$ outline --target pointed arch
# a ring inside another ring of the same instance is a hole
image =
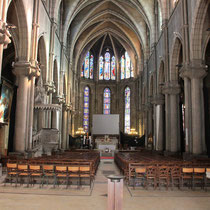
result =
[[[47,61],[46,50],[46,46],[45,41],[43,36],[41,36],[38,41],[38,46],[37,61],[39,62],[41,71],[42,79],[44,83],[44,85],[47,81]]]
[[[182,50],[182,42],[180,38],[176,37],[175,38],[175,39],[173,43],[174,43],[172,49],[172,51],[170,61],[171,61],[170,64],[170,80],[173,81],[177,81],[178,79],[178,69],[177,65],[179,64],[180,58],[180,53],[182,53],[181,48]]]
[[[59,81],[58,68],[57,61],[55,58],[54,62],[53,75],[53,79],[55,87],[57,94],[59,94],[59,89],[58,91],[59,87]]]
[[[166,79],[165,74],[164,63],[165,62],[161,61],[158,72],[158,83],[157,90],[158,88],[158,93],[161,93],[163,85],[165,84],[165,77]]]
[[[208,9],[210,4],[210,1],[206,0],[197,0],[194,14],[195,14],[193,18],[192,25],[193,26],[197,26],[192,28],[191,35],[192,39],[191,44],[191,58],[194,59],[201,59],[202,57],[202,37],[203,33],[204,23],[205,18],[208,13]]]

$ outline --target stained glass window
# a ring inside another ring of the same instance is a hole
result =
[[[104,62],[103,61],[103,56],[100,56],[99,63],[99,80],[103,80],[103,66]]]
[[[127,79],[133,77],[134,77],[134,70],[133,65],[131,61],[130,57],[126,51],[125,54],[126,55],[122,55],[121,60],[121,79]]]
[[[125,122],[124,120],[125,126],[124,124],[125,133],[129,133],[130,131],[130,98],[131,92],[129,87],[126,87],[125,90],[125,116],[124,114],[125,118]]]
[[[125,62],[124,55],[122,55],[121,60],[121,79],[124,79],[125,77]]]
[[[104,98],[103,109],[103,113],[106,114],[110,114],[110,112],[111,106],[110,108],[111,104],[111,92],[109,88],[105,88],[104,91]]]
[[[112,79],[110,80],[115,80],[116,78],[116,71],[115,64],[116,66],[115,61],[115,56],[113,56],[111,57],[110,51],[109,53],[108,50],[107,50],[104,55],[100,56],[99,61],[99,80],[108,80]]]
[[[115,56],[112,57],[111,68],[111,79],[114,80],[115,80]]]
[[[81,77],[83,77],[89,79],[93,79],[94,63],[94,57],[89,51],[86,55],[84,62],[82,66],[81,73]]]
[[[89,130],[89,99],[90,91],[89,87],[86,86],[84,90],[84,107],[83,122],[83,128],[85,132],[88,132]]]

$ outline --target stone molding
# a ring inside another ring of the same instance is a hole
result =
[[[13,73],[17,76],[35,77],[41,76],[40,75],[40,67],[39,69],[38,65],[34,66],[29,62],[25,61],[19,61],[21,62],[16,62],[14,65]]]
[[[9,43],[11,43],[10,36],[11,38],[11,35],[8,29],[9,28],[7,24],[8,23],[6,23],[2,21],[0,21],[1,24],[0,25],[1,26],[0,29],[0,44],[3,44],[3,48],[6,49]]]
[[[165,103],[165,99],[163,95],[161,94],[157,94],[159,95],[155,95],[151,100],[151,103],[157,105],[163,105]]]
[[[56,92],[55,85],[51,82],[46,82],[44,85],[45,89],[47,93],[48,94],[55,93]]]
[[[173,82],[167,83],[163,86],[162,91],[163,94],[176,95],[180,94],[181,90],[180,85],[176,82],[175,81]]]
[[[64,102],[63,107],[64,111],[68,111],[66,112],[71,111],[72,111],[73,108],[72,103],[67,104],[65,103]]]
[[[205,65],[200,62],[197,61],[193,62],[189,65],[183,65],[180,71],[180,77],[184,78],[187,77],[190,79],[203,79],[207,74],[206,69],[207,69],[206,65]]]
[[[39,109],[43,111],[46,111],[44,110],[49,111],[54,111],[52,110],[61,111],[62,110],[61,105],[55,104],[35,104],[34,107],[34,109]]]

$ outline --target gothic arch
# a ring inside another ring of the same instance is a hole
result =
[[[47,81],[48,80],[47,75],[47,61],[46,50],[46,46],[45,41],[43,36],[41,36],[38,41],[38,49],[37,60],[39,63],[41,71],[42,79],[44,83],[44,85]]]
[[[158,80],[157,89],[158,91],[156,92],[161,93],[163,85],[164,85],[166,76],[165,75],[164,63],[165,62],[161,61],[158,72]]]
[[[207,14],[208,9],[210,2],[210,1],[206,0],[198,0],[195,2],[197,2],[194,14],[195,14],[192,22],[192,26],[191,37],[192,37],[191,44],[191,58],[194,59],[201,59],[202,57],[202,39],[204,23],[205,18]]]
[[[55,89],[58,96],[59,93],[59,79],[58,68],[57,61],[55,58],[54,62],[53,75],[53,79],[55,87]]]
[[[12,0],[14,1],[10,1],[9,4],[8,10],[11,5],[14,5],[14,11],[16,15],[17,19],[17,26],[16,24],[17,29],[13,29],[18,31],[18,40],[19,38],[18,47],[18,53],[17,51],[19,61],[29,61],[29,51],[30,53],[29,46],[28,30],[27,19],[27,14],[23,0]],[[7,14],[7,19],[8,17],[11,14]]]
[[[148,96],[151,97],[153,96],[154,92],[154,77],[155,76],[151,75],[149,85],[149,91]]]
[[[177,81],[178,79],[178,71],[177,64],[179,64],[180,55],[180,51],[182,48],[182,42],[180,38],[176,37],[173,43],[172,51],[170,61],[171,59],[170,66],[170,80],[173,81]]]

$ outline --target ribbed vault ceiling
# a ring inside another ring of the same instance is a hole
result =
[[[70,0],[64,0],[63,3],[64,8],[63,17],[64,30],[63,39],[68,40],[68,44],[70,51],[70,57],[77,61],[85,56],[86,52],[92,48],[99,51],[95,53],[100,53],[101,49],[100,42],[101,46],[108,36],[116,52],[122,47],[127,50],[132,60],[136,58],[138,63],[143,62],[143,57],[149,46],[154,41],[152,36],[154,28],[154,0]]]

